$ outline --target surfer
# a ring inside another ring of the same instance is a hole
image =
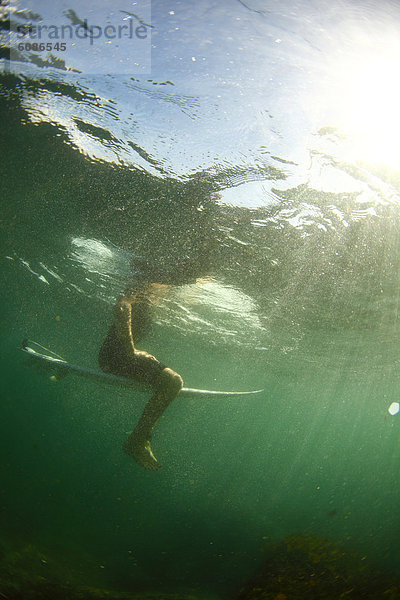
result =
[[[117,375],[134,379],[149,385],[154,391],[145,408],[135,428],[124,445],[124,451],[144,467],[151,470],[157,470],[160,466],[152,451],[150,442],[154,426],[169,405],[179,393],[183,385],[183,379],[178,373],[160,362],[152,355],[145,351],[137,349],[136,345],[151,328],[151,309],[157,296],[165,294],[171,285],[181,285],[185,283],[192,283],[196,280],[191,274],[188,264],[182,263],[174,268],[173,275],[161,274],[147,263],[136,261],[134,265],[137,277],[135,282],[118,300],[114,309],[114,321],[99,352],[99,365],[103,371]]]

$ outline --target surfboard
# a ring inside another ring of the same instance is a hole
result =
[[[71,374],[102,383],[105,383],[125,388],[135,389],[139,391],[146,391],[152,389],[148,386],[135,380],[115,375],[91,368],[70,363],[55,353],[45,348],[36,342],[25,339],[22,343],[22,351],[27,354],[32,362],[43,367],[52,374],[50,378],[54,381],[60,380],[67,375]],[[190,397],[209,396],[222,398],[236,396],[234,397],[261,394],[264,390],[238,391],[226,391],[191,388],[183,387],[179,393],[179,397]],[[41,352],[34,348],[41,348]],[[47,353],[42,353],[44,349]]]

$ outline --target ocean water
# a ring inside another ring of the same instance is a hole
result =
[[[50,581],[134,594],[191,594],[197,598],[232,598],[263,560],[263,546],[295,534],[337,541],[378,567],[397,572],[400,566],[400,416],[388,413],[391,404],[399,401],[400,135],[398,69],[400,12],[398,2],[219,1],[159,1],[151,2],[151,63],[147,72],[121,73],[117,63],[125,43],[112,42],[115,64],[92,63],[88,54],[66,55],[64,67],[38,62],[28,50],[10,62],[4,50],[0,79],[1,157],[1,379],[0,426],[1,464],[0,511],[1,597],[11,597],[9,590]],[[142,394],[71,377],[55,382],[29,365],[19,346],[27,336],[75,363],[96,367],[97,353],[112,320],[113,303],[129,281],[131,258],[140,255],[166,271],[185,257],[198,282],[174,287],[156,303],[152,330],[141,346],[183,375],[186,386],[232,390],[265,389],[260,397],[174,401],[156,427],[151,445],[163,468],[148,473],[122,452],[122,445],[139,418],[147,397]],[[47,16],[67,23],[65,11],[72,8],[81,20],[102,20],[104,6],[42,2],[10,3],[11,23],[39,22]],[[120,10],[143,10],[125,3]],[[3,33],[9,26],[3,13]]]

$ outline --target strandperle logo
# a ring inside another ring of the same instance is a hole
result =
[[[71,8],[61,13],[59,20],[53,15],[39,14],[32,11],[26,14],[24,23],[21,15],[16,14],[14,23],[9,33],[11,51],[10,56],[10,69],[18,73],[28,69],[30,64],[36,64],[39,68],[46,67],[82,73],[101,74],[149,74],[151,70],[151,35],[154,27],[151,23],[151,6],[149,0],[141,0],[137,14],[126,10],[113,10],[108,3],[86,8],[86,14],[79,15]],[[25,0],[30,3],[36,0]]]
[[[145,40],[148,35],[148,26],[141,24],[137,25],[131,19],[127,23],[116,25],[108,24],[103,27],[98,25],[89,25],[88,20],[85,19],[74,25],[69,24],[65,25],[19,25],[17,28],[17,36],[19,41],[28,39],[34,41],[49,40],[66,41],[76,39],[89,39],[91,45],[96,39],[105,38],[109,40],[124,39],[122,38]]]

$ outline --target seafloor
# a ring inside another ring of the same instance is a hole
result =
[[[237,592],[225,598],[228,600],[400,600],[400,579],[370,563],[364,557],[348,552],[340,544],[316,537],[296,535],[279,542],[271,542],[263,548],[264,559],[260,568]],[[17,548],[2,541],[0,548],[0,600],[7,600],[156,600],[208,600],[209,596],[200,590],[183,593],[140,591],[121,592],[81,582],[85,577],[74,575],[63,561],[54,559],[31,544],[22,544]]]

